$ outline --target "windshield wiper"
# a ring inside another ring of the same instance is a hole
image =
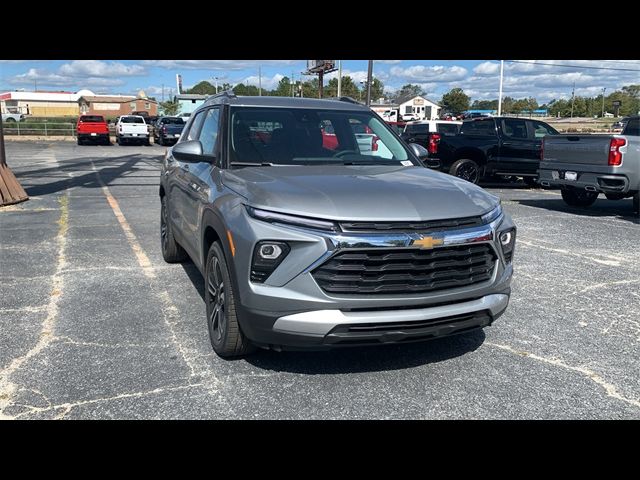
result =
[[[246,167],[253,166],[275,166],[275,164],[267,162],[258,163],[256,162],[230,162],[231,167],[232,166],[248,166]]]

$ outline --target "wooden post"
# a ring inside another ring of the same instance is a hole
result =
[[[13,204],[28,200],[28,196],[11,171],[6,162],[2,119],[0,118],[0,206]]]

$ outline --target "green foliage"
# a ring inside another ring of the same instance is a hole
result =
[[[164,114],[165,115],[170,116],[174,116],[178,114],[180,109],[180,103],[176,101],[176,102],[169,100],[170,101],[162,102],[160,103],[160,107],[161,107]]]
[[[376,78],[373,78],[371,85],[371,101],[372,103],[376,101],[380,98],[384,96],[384,86],[383,82]],[[363,98],[366,98],[366,93],[363,93]]]
[[[397,91],[392,97],[394,101],[400,97],[409,96],[420,96],[424,95],[423,88],[418,85],[410,84],[406,84]]]
[[[207,81],[201,81],[190,89],[187,90],[183,93],[190,94],[212,95],[216,93],[214,85]]]
[[[364,99],[364,93],[358,87],[358,86],[350,76],[347,75],[342,77],[341,90],[341,95],[350,97],[356,100],[360,100],[361,94]],[[338,78],[332,78],[325,87],[324,92],[324,96],[328,98],[331,97],[337,97]]]
[[[239,96],[258,96],[259,90],[257,86],[253,85],[247,85],[240,83],[233,88],[234,93]]]
[[[441,104],[445,112],[450,112],[457,115],[469,109],[470,97],[464,93],[463,89],[459,88],[453,88],[442,96]]]

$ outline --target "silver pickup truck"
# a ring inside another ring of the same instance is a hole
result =
[[[633,197],[635,213],[640,215],[640,116],[630,118],[621,134],[611,135],[561,135],[544,137],[542,158],[539,171],[539,183],[543,186],[561,187],[562,199],[570,206],[588,207],[594,203],[600,193],[604,193],[608,200],[617,200]]]

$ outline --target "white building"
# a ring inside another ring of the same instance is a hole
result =
[[[399,98],[396,100],[401,116],[412,113],[416,114],[423,120],[437,120],[440,114],[441,106],[426,98],[421,96],[412,96],[408,95]]]

